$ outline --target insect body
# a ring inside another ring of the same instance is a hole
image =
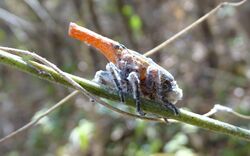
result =
[[[183,95],[182,93],[182,89],[179,88],[174,78],[169,72],[158,65],[151,59],[144,56],[132,50],[126,48],[124,45],[95,33],[85,28],[79,26],[71,22],[69,30],[69,35],[77,39],[85,42],[91,45],[99,50],[110,62],[106,67],[106,71],[98,71],[95,76],[94,81],[98,82],[99,84],[104,85],[110,89],[115,88],[118,92],[122,102],[124,102],[124,93],[132,93],[134,100],[135,98],[137,112],[142,115],[145,115],[141,108],[141,103],[140,98],[143,97],[163,102],[164,106],[173,111],[174,114],[178,114],[178,109],[174,105],[177,101],[181,99]]]

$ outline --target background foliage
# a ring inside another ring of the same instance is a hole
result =
[[[68,37],[67,32],[69,22],[73,21],[99,33],[121,42],[129,48],[144,53],[171,36],[216,6],[221,1],[217,0],[191,0],[187,1],[183,0],[170,1],[166,0],[149,1],[135,0],[52,0],[26,0],[22,1],[14,0],[1,0],[0,5],[0,45],[31,50],[53,62],[65,71],[87,78],[91,80],[97,70],[104,69],[107,62],[96,50]],[[189,125],[175,124],[168,126],[161,124],[129,119],[125,118],[97,105],[93,105],[84,96],[79,96],[44,119],[33,129],[6,142],[0,146],[0,152],[8,156],[31,155],[125,155],[185,155],[249,155],[250,144],[230,137],[198,129]],[[186,107],[197,113],[206,113],[217,103],[225,105],[245,114],[249,114],[250,89],[249,84],[250,79],[249,44],[250,31],[249,27],[250,3],[248,2],[238,8],[225,8],[198,27],[173,43],[152,57],[157,62],[174,75],[184,90],[184,99],[178,103],[178,107]],[[0,70],[0,136],[4,136],[28,122],[34,116],[42,112],[68,94],[70,91],[60,86],[43,81],[26,74],[1,65]],[[248,121],[223,113],[215,116],[215,118],[249,129],[250,125]],[[122,105],[118,107],[126,107]]]

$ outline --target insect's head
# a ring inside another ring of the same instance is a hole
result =
[[[117,58],[119,57],[123,49],[125,49],[125,46],[124,46],[119,43],[115,41],[100,35],[83,27],[79,26],[78,25],[74,23],[70,23],[69,30],[69,35],[74,38],[85,42],[86,43],[94,47],[100,51],[110,62],[116,63]]]
[[[114,47],[116,50],[121,51],[127,48],[122,44],[117,43],[119,44],[114,45]]]

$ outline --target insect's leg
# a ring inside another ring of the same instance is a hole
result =
[[[131,72],[128,77],[129,78],[127,78],[132,87],[133,93],[133,97],[136,101],[136,109],[139,114],[143,116],[146,114],[142,111],[141,107],[140,92],[140,81],[136,72]]]
[[[106,68],[109,72],[110,71],[111,74],[114,82],[117,88],[119,96],[120,96],[121,102],[122,102],[126,101],[124,99],[124,94],[122,90],[122,86],[121,79],[119,71],[119,69],[111,62],[107,64]]]
[[[91,80],[97,83],[106,87],[107,88],[112,89],[116,87],[116,84],[115,86],[114,82],[112,78],[112,76],[110,72],[111,71],[107,71],[99,70],[101,71],[97,71],[93,80]]]
[[[171,89],[172,89],[170,84],[168,80],[165,79],[165,75],[164,75],[160,72],[158,72],[159,80],[158,78],[158,82],[157,85],[158,83],[157,91],[158,89],[158,94],[160,98],[164,103],[164,106],[168,109],[169,109],[176,115],[180,114],[179,113],[179,111],[175,105],[170,102],[169,101],[169,100],[165,98],[165,94],[171,91]]]
[[[145,85],[146,83],[146,87],[149,93],[150,92],[154,92],[154,87],[156,86],[156,82],[158,79],[158,73],[157,69],[154,68],[156,67],[150,66],[147,68],[146,82]]]
[[[164,105],[166,108],[171,110],[171,112],[172,110],[175,115],[179,115],[179,111],[177,107],[173,104],[167,101],[166,102],[165,100]]]

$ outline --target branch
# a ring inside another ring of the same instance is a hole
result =
[[[250,141],[250,131],[239,127],[235,126],[213,119],[200,115],[181,109],[180,110],[180,115],[176,116],[172,112],[168,110],[161,104],[151,100],[142,99],[142,108],[147,112],[155,114],[167,118],[171,118],[184,123],[189,124],[203,128],[209,130],[229,135],[245,140]],[[38,63],[34,61],[30,61],[28,64],[20,57],[0,50],[0,63],[17,68],[17,69],[31,74],[42,79],[49,80],[49,81],[63,85],[66,87],[76,88],[65,80],[63,77],[54,70],[44,65]],[[113,94],[109,93],[97,84],[89,80],[84,79],[67,73],[63,73],[75,81],[90,93],[95,95],[99,97],[106,98],[110,100],[119,101],[119,97],[118,94]],[[130,106],[135,107],[135,103],[133,99],[130,95],[126,95],[126,105]],[[35,69],[37,69],[49,74],[44,74]],[[30,64],[33,66],[28,65]]]
[[[211,116],[217,113],[218,112],[227,112],[232,114],[238,117],[243,119],[250,120],[250,116],[244,115],[237,112],[232,109],[233,108],[228,107],[218,104],[216,104],[210,111],[203,115],[204,116],[210,117]]]
[[[53,79],[52,75],[44,71],[42,71],[31,64],[33,63],[29,62],[33,59],[37,60],[45,65],[46,65],[53,70],[55,70],[62,78],[76,89],[79,90],[70,94],[66,97],[61,100],[55,105],[42,114],[37,118],[37,120],[32,121],[20,128],[6,136],[1,139],[0,138],[0,143],[24,131],[33,126],[40,120],[44,117],[48,115],[57,108],[64,104],[65,102],[71,98],[72,98],[77,94],[81,92],[82,93],[94,101],[95,101],[107,108],[111,110],[126,116],[129,117],[136,118],[149,121],[162,122],[166,122],[166,120],[162,118],[154,117],[147,117],[134,114],[127,112],[126,112],[107,103],[98,97],[95,96],[91,94],[80,85],[77,82],[67,75],[55,65],[44,58],[34,53],[24,50],[17,49],[6,47],[1,47],[0,45],[0,50],[1,50],[19,55],[17,57],[21,56],[23,58],[20,58],[24,60],[29,63],[26,64],[40,73],[40,74],[44,74],[49,76]]]
[[[245,3],[248,0],[243,0],[239,2],[223,2],[219,4],[219,5],[203,16],[179,32],[177,33],[173,36],[159,45],[145,53],[144,55],[147,56],[151,55],[162,49],[166,46],[171,43],[178,38],[189,31],[196,26],[197,26],[209,17],[215,13],[221,8],[222,8],[226,6],[237,7]]]

